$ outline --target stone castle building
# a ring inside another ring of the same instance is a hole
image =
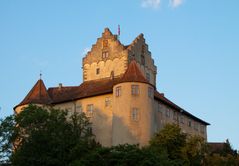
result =
[[[142,33],[129,45],[124,45],[117,39],[117,35],[113,35],[107,27],[100,37],[83,59],[83,83],[78,86],[62,86],[60,83],[58,87],[52,87],[47,89],[40,78],[21,103],[17,105],[14,109],[16,113],[20,112],[22,108],[30,103],[44,105],[49,105],[56,108],[65,109],[71,112],[83,112],[91,119],[93,126],[93,132],[100,143],[105,146],[110,146],[124,143],[146,145],[155,132],[163,128],[166,123],[173,123],[177,124],[181,127],[183,132],[194,135],[195,134],[199,135],[207,139],[207,127],[208,123],[191,114],[168,99],[161,93],[156,90],[156,80],[157,68],[152,57]]]

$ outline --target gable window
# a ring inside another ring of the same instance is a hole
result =
[[[138,121],[139,119],[139,109],[137,108],[132,108],[131,115],[131,119],[134,121]]]
[[[103,59],[108,58],[108,51],[103,51],[102,53],[102,57]]]
[[[139,85],[131,85],[131,94],[134,95],[139,95]]]
[[[92,117],[93,115],[94,108],[93,104],[88,104],[87,106],[87,110],[86,114],[88,117]]]
[[[117,86],[119,87],[116,87],[116,97],[122,96],[121,95],[121,86]]]
[[[110,99],[111,98],[107,97],[105,99],[105,105],[106,107],[110,106]]]
[[[153,98],[154,94],[153,95],[154,91],[152,87],[148,87],[148,97]]]
[[[97,68],[96,71],[97,76],[100,72],[100,68]]]

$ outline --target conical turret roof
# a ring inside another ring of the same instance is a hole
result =
[[[134,60],[132,60],[129,65],[126,71],[120,81],[121,82],[135,82],[148,83],[149,85],[149,81],[146,79],[137,65],[136,61]]]
[[[51,102],[51,98],[50,98],[46,88],[43,81],[41,80],[43,79],[39,79],[27,95],[24,99],[18,106],[28,104],[49,104]]]

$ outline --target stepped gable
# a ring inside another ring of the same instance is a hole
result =
[[[52,100],[51,99],[48,93],[43,81],[40,78],[30,91],[21,103],[16,106],[16,107],[19,106],[27,104],[50,104]]]
[[[102,33],[101,37],[97,38],[97,39],[96,43],[92,45],[91,50],[87,52],[87,53],[83,59],[83,67],[85,63],[86,64],[93,64],[91,63],[102,61],[102,51],[103,51],[107,50],[109,53],[109,57],[105,59],[111,59],[111,60],[117,57],[117,58],[121,58],[119,57],[123,56],[123,51],[127,51],[125,47],[118,39],[117,35],[115,35],[111,32],[109,28],[105,28],[103,33]],[[117,53],[117,54],[115,53],[116,51]]]
[[[125,73],[119,82],[121,83],[124,82],[137,82],[146,83],[150,84],[146,78],[144,76],[138,67],[136,61],[134,60],[132,60],[129,65]]]

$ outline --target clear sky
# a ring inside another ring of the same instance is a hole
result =
[[[138,34],[143,32],[158,69],[157,80],[157,89],[164,94],[171,100],[186,110],[211,124],[208,128],[208,141],[225,141],[228,137],[234,148],[239,149],[239,50],[239,0],[116,0],[89,1],[69,0],[42,0],[38,1],[26,0],[0,0],[0,119],[13,113],[13,107],[23,99],[39,78],[40,71],[42,71],[44,81],[47,87],[57,86],[59,82],[65,85],[79,85],[82,81],[82,58],[86,50],[90,48],[101,35],[105,27],[109,27],[113,33],[117,34],[117,25],[121,25],[121,34],[120,39],[123,44],[130,44]]]

